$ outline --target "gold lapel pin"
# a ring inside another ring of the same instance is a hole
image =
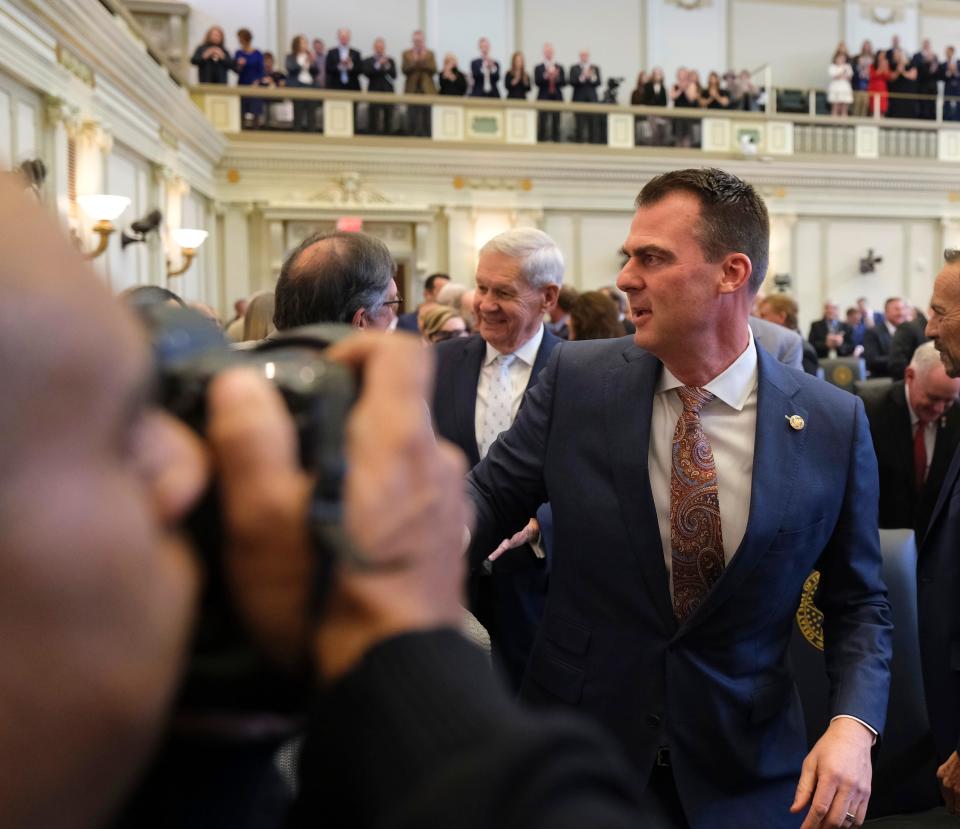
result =
[[[799,415],[784,415],[791,428],[797,431],[803,430],[805,426],[805,420]]]

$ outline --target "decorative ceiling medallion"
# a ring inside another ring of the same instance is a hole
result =
[[[711,0],[671,0],[677,7],[687,10],[695,10],[708,7],[712,4]]]
[[[899,7],[890,5],[881,4],[877,5],[868,6],[869,18],[873,21],[881,25],[888,25],[897,21],[901,16]]]
[[[355,172],[350,172],[336,177],[328,187],[315,193],[307,198],[311,201],[327,202],[339,205],[366,205],[390,203],[390,200],[381,193],[362,182],[360,174]]]

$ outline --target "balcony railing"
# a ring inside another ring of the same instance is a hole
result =
[[[385,141],[518,146],[584,143],[624,150],[652,147],[694,149],[705,153],[767,157],[822,156],[867,159],[895,158],[960,162],[960,122],[942,119],[959,99],[913,95],[910,100],[927,102],[935,107],[936,119],[878,118],[878,114],[864,118],[772,111],[785,100],[781,89],[766,97],[771,112],[673,107],[654,107],[431,95],[403,95],[388,93],[351,92],[295,87],[238,87],[203,85],[192,87],[191,95],[216,128],[225,133],[288,132],[313,133],[341,141],[361,134]],[[816,111],[816,95],[806,95]]]

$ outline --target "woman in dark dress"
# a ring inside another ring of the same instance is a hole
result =
[[[722,87],[718,73],[714,71],[709,73],[708,80],[708,85],[701,95],[701,106],[710,109],[727,109],[730,103],[730,99],[728,91]]]
[[[643,92],[642,104],[646,106],[666,107],[668,90],[665,85],[663,70],[659,67],[654,67],[644,87]],[[654,146],[664,146],[668,145],[669,121],[665,118],[653,117],[649,119],[651,127],[651,141]]]
[[[444,64],[438,75],[439,95],[464,96],[467,90],[467,78],[459,69],[457,65],[457,57],[452,53],[447,53],[444,58]]]
[[[895,118],[916,118],[916,100],[911,98],[898,97],[902,95],[917,95],[917,86],[918,70],[911,63],[905,52],[898,48],[893,51],[893,57],[891,67],[892,72],[888,87],[890,95],[888,110],[888,117]]]
[[[223,30],[218,26],[213,26],[207,31],[203,43],[197,47],[190,62],[198,68],[198,82],[202,84],[226,84],[228,79],[228,72],[234,69],[233,62],[225,48]]]
[[[240,47],[236,52],[233,61],[238,77],[237,82],[238,86],[244,86],[257,85],[264,73],[264,62],[262,53],[252,47],[252,33],[247,28],[242,28],[236,32]],[[245,128],[261,126],[264,120],[264,103],[261,99],[241,98],[241,105],[243,124]]]
[[[511,65],[505,77],[505,84],[507,92],[506,98],[519,99],[525,99],[531,88],[530,79],[529,75],[525,69],[525,64],[522,52],[516,51],[511,58]]]
[[[291,52],[285,57],[285,65],[288,87],[312,87],[319,70],[316,65],[305,35],[298,35],[293,38],[291,45]],[[310,130],[314,124],[316,108],[316,104],[311,101],[294,100],[294,129],[304,131]]]
[[[682,79],[678,72],[678,81],[671,93],[675,108],[701,108],[702,88],[699,83],[697,72],[685,73]],[[673,124],[675,146],[688,148],[694,145],[694,127],[699,126],[699,122],[688,118],[675,118]]]

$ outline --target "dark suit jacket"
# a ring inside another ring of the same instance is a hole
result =
[[[414,333],[419,333],[418,320],[418,311],[412,311],[399,315],[398,320],[397,329],[407,331]]]
[[[893,337],[888,356],[888,369],[891,377],[895,380],[900,380],[904,378],[905,369],[911,360],[916,349],[928,339],[925,334],[927,321],[924,315],[918,312],[917,318],[913,321],[900,325]]]
[[[808,339],[815,349],[819,358],[828,358],[830,350],[826,343],[826,337],[829,332],[827,321],[822,319],[812,322]],[[844,340],[840,347],[836,349],[838,356],[847,356],[853,353],[854,347],[852,340],[852,328],[844,322],[838,322],[837,333],[844,334]]]
[[[665,107],[667,102],[667,95],[665,83],[661,83],[659,93],[655,88],[654,83],[648,81],[643,88],[643,105],[650,106],[661,106]]]
[[[807,745],[802,708],[786,654],[804,580],[815,567],[822,571],[818,603],[826,618],[826,663],[831,682],[830,714],[850,714],[882,731],[888,697],[891,626],[877,533],[876,462],[861,401],[846,392],[782,365],[758,348],[757,422],[749,522],[738,551],[705,601],[682,626],[675,620],[647,464],[653,398],[662,363],[626,338],[558,345],[515,422],[467,478],[478,514],[471,561],[492,543],[523,526],[530,511],[549,496],[556,530],[549,599],[521,694],[529,704],[573,707],[600,721],[620,741],[641,781],[648,780],[663,733],[669,736],[673,772],[691,829],[799,826],[803,816],[788,815]],[[791,429],[786,419],[795,414],[805,419],[804,429]]]
[[[498,61],[493,61],[493,66],[490,72],[490,92],[485,92],[481,58],[476,58],[471,63],[471,72],[473,79],[473,85],[470,92],[470,97],[485,97],[498,98],[502,96],[499,89],[500,71],[500,65]]]
[[[878,388],[864,387],[861,393],[869,423],[878,462],[880,482],[879,526],[884,529],[910,528],[915,530],[918,548],[924,536],[950,462],[960,441],[960,410],[955,405],[940,422],[934,454],[922,495],[918,497],[914,484],[913,435],[906,398],[905,384],[903,380]]]
[[[872,377],[884,377],[889,376],[888,360],[892,338],[884,321],[865,331],[863,343],[864,349],[863,355],[865,359],[867,368]]]
[[[328,49],[326,57],[326,80],[328,89],[354,90],[358,92],[361,88],[359,79],[361,74],[362,62],[360,52],[354,48],[349,48],[349,55],[352,62],[352,67],[347,73],[347,80],[345,84],[341,81],[341,75],[338,65],[340,58],[338,45],[336,44]]]
[[[555,91],[551,94],[549,90],[549,81],[544,77],[546,69],[546,64],[542,63],[535,66],[534,78],[534,82],[538,90],[537,95],[537,100],[563,100],[562,90],[566,83],[566,78],[564,68],[557,63],[556,67],[558,70],[558,77],[555,82]]]
[[[918,615],[920,650],[925,693],[931,726],[940,762],[945,761],[960,745],[960,601],[960,554],[960,450],[954,456],[945,476],[927,533],[918,553]]]
[[[467,585],[471,609],[490,633],[494,651],[515,691],[519,688],[543,609],[553,537],[552,513],[544,500],[533,506],[527,518],[536,515],[540,523],[548,560],[543,563],[526,544],[504,555],[493,564],[491,579],[478,570],[472,575]],[[440,343],[436,346],[437,364],[435,389],[432,411],[437,433],[455,444],[464,452],[471,467],[480,462],[476,439],[475,416],[477,385],[486,349],[486,342],[479,335]],[[546,328],[527,386],[528,393],[534,386],[551,353],[561,341]],[[502,539],[485,552],[490,553]]]
[[[595,76],[594,80],[581,79],[581,67],[579,63],[574,65],[570,68],[569,75],[569,82],[573,89],[573,95],[572,100],[576,102],[598,102],[598,96],[597,89],[601,84],[601,74],[598,66],[590,63],[590,68],[593,69]]]
[[[397,71],[395,61],[387,56],[379,69],[375,68],[376,57],[370,56],[362,61],[361,72],[369,79],[368,86],[368,91],[375,92],[394,92],[393,80],[397,78]]]

